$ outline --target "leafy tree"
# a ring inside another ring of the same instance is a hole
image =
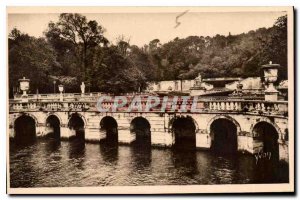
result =
[[[287,75],[287,16],[279,17],[272,28],[263,28],[236,35],[217,35],[213,37],[193,36],[175,39],[163,44],[157,38],[140,48],[134,45],[130,45],[130,40],[121,35],[117,40],[116,45],[108,45],[109,41],[103,36],[104,28],[95,21],[88,21],[85,16],[78,14],[62,13],[57,23],[50,22],[45,33],[47,39],[31,37],[14,28],[9,35],[9,77],[10,95],[12,95],[12,87],[18,85],[18,79],[24,76],[31,79],[31,93],[37,89],[41,92],[51,92],[53,88],[52,80],[65,84],[67,92],[78,92],[80,82],[84,80],[88,91],[97,91],[119,93],[137,91],[141,88],[146,88],[146,81],[154,81],[178,79],[194,79],[200,72],[203,77],[258,76],[261,72],[261,65],[271,61],[281,64],[279,80],[286,79]]]
[[[112,46],[110,47],[104,48],[102,53],[101,59],[98,63],[97,68],[95,71],[95,76],[94,83],[98,86],[100,91],[112,93],[117,94],[121,93],[128,92],[138,91],[139,87],[145,87],[145,82],[146,80],[142,72],[136,68],[133,64],[129,58],[123,57],[116,46]]]
[[[270,32],[267,37],[261,37],[260,58],[260,64],[264,64],[270,62],[268,61],[273,61],[273,63],[277,63],[281,65],[282,66],[279,71],[280,79],[286,79],[287,77],[288,56],[287,51],[287,16],[285,15],[286,16],[279,17],[272,28],[271,27]]]
[[[48,29],[45,33],[46,37],[53,45],[59,52],[64,51],[65,54],[72,50],[77,59],[77,63],[81,66],[82,80],[86,80],[87,73],[87,69],[89,66],[89,59],[88,57],[96,46],[101,45],[105,46],[108,44],[108,40],[103,36],[104,28],[100,25],[94,20],[88,21],[86,17],[76,13],[75,14],[69,13],[64,13],[59,16],[59,21],[55,23],[51,21],[48,25]]]
[[[49,83],[49,75],[55,73],[61,66],[57,63],[56,58],[56,54],[54,50],[50,44],[43,38],[35,38],[23,33],[16,29],[13,29],[9,35],[8,47],[9,63],[9,76],[10,96],[14,95],[13,94],[13,87],[18,87],[18,79],[25,77],[31,79],[30,85],[30,89],[34,94],[37,90],[40,92],[52,92],[53,90],[52,83]]]

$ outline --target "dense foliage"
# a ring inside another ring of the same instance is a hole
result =
[[[87,86],[87,91],[97,91],[117,93],[137,91],[146,87],[146,81],[153,81],[179,79],[191,79],[196,77],[199,72],[204,77],[233,77],[240,76],[245,77],[261,75],[260,65],[268,63],[271,59],[274,63],[281,63],[280,79],[286,79],[287,75],[287,16],[279,17],[272,28],[262,28],[238,35],[217,35],[213,37],[191,36],[182,39],[176,38],[164,44],[160,43],[159,39],[154,39],[141,48],[130,44],[130,41],[120,37],[116,45],[112,45],[103,35],[105,29],[94,20],[88,21],[85,16],[78,14],[67,14],[63,13],[57,22],[49,22],[48,28],[45,32],[45,38],[36,38],[21,32],[14,28],[9,35],[9,77],[10,95],[13,95],[13,87],[18,87],[18,79],[24,76],[31,79],[30,88],[32,93],[38,92],[53,92],[53,81],[64,85],[67,92],[80,92],[80,82],[84,81]]]

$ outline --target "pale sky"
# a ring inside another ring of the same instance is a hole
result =
[[[174,28],[176,24],[175,21],[176,17],[182,13],[101,13],[97,14],[87,13],[89,14],[82,13],[89,20],[95,20],[106,29],[105,36],[109,41],[114,43],[119,35],[124,35],[126,38],[130,38],[130,44],[134,44],[140,46],[147,44],[152,40],[157,38],[163,43],[170,41],[177,37],[182,38],[190,36],[213,36],[217,34],[224,35],[228,35],[229,31],[233,35],[243,33],[263,27],[271,27],[278,17],[285,15],[285,12],[233,12],[229,13],[213,12],[188,12],[179,18],[180,25],[176,28]],[[33,36],[39,37],[44,36],[43,33],[47,28],[48,21],[58,21],[59,14],[8,14],[8,30],[9,32],[15,27],[23,32]]]

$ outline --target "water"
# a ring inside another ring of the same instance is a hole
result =
[[[218,156],[209,151],[194,151],[190,150],[182,151],[169,149],[153,148],[144,148],[132,146],[120,146],[111,147],[111,145],[87,143],[83,143],[78,141],[62,141],[59,143],[49,139],[47,140],[39,140],[32,145],[20,147],[11,142],[10,149],[10,181],[11,187],[56,187],[79,186],[97,186],[164,185],[207,184],[228,184],[261,183],[288,182],[288,167],[284,165],[280,165],[276,167],[265,165],[261,166],[256,164],[254,156],[250,155],[238,155],[234,157]]]

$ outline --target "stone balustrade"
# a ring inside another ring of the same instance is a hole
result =
[[[288,111],[288,102],[286,101],[279,101],[273,102],[267,101],[247,100],[242,100],[236,101],[228,100],[226,101],[212,101],[208,102],[208,106],[210,111],[216,111],[237,112],[248,112],[257,114],[261,114],[265,113],[269,114],[286,115],[287,115]]]
[[[229,99],[225,100],[221,100],[199,99],[197,102],[197,112],[229,112],[237,112],[259,114],[277,115],[282,116],[287,116],[288,112],[288,101],[279,101],[273,102],[260,100],[233,100]],[[92,111],[97,112],[97,101],[64,101],[63,102],[57,101],[38,101],[20,102],[11,100],[9,104],[9,108],[11,112],[38,111]],[[172,105],[172,101],[168,101],[165,112],[182,112],[180,109],[182,104],[182,100],[178,100],[176,105]],[[111,108],[114,102],[112,101],[108,102],[102,102],[102,108]],[[191,108],[194,101],[189,100],[186,105],[186,112],[192,112]],[[126,106],[122,108],[119,108],[115,111],[120,112],[126,112],[127,109],[131,102],[129,100]],[[161,112],[161,103],[159,105],[149,110],[149,112]],[[142,98],[141,105],[143,112],[147,102],[146,98]],[[133,110],[130,112],[138,112],[137,110]]]
[[[97,100],[100,96],[104,95],[103,93],[99,92],[95,92],[91,93],[63,93],[63,100],[66,101],[97,101]],[[26,99],[29,101],[40,101],[45,102],[54,101],[59,101],[60,97],[60,94],[58,93],[52,94],[54,93],[50,94],[28,94],[28,95]],[[145,93],[139,92],[141,93],[126,93],[118,95],[120,96],[125,96],[144,95],[149,95],[149,93]],[[17,102],[21,102],[22,100],[22,95],[20,94],[15,94],[13,100],[13,101]],[[112,94],[106,93],[105,94],[105,95],[109,96],[113,96]]]

